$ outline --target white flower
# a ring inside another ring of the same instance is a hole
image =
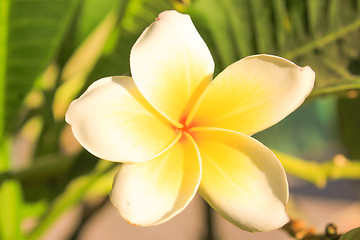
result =
[[[245,58],[229,66],[212,81],[214,65],[210,52],[192,23],[190,17],[174,11],[165,11],[159,15],[158,19],[145,30],[132,48],[130,59],[132,77],[118,76],[101,79],[93,83],[82,96],[71,104],[66,115],[66,120],[71,126],[75,137],[89,152],[103,159],[123,163],[115,179],[111,196],[112,203],[126,220],[132,224],[145,226],[158,224],[168,220],[183,210],[193,198],[198,190],[207,202],[226,219],[241,228],[250,231],[267,231],[281,227],[289,220],[284,208],[288,200],[288,186],[284,169],[271,151],[259,142],[249,136],[275,124],[292,112],[302,103],[313,87],[315,75],[310,67],[300,67],[289,61],[279,57],[267,55],[258,55]]]

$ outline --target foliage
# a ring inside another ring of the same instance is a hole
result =
[[[196,0],[192,1],[158,0],[1,0],[0,6],[0,239],[38,239],[66,209],[83,202],[90,196],[108,196],[114,171],[114,165],[105,166],[94,157],[79,148],[69,135],[69,128],[64,121],[64,114],[70,102],[95,80],[109,75],[130,75],[129,55],[132,45],[141,33],[163,10],[175,8],[190,15],[214,57],[218,73],[230,64],[245,56],[258,53],[268,53],[282,56],[302,65],[310,65],[317,74],[315,87],[308,104],[316,103],[325,95],[333,97],[338,125],[334,126],[341,137],[336,139],[349,159],[359,159],[359,123],[360,115],[358,91],[360,87],[360,0],[222,0]],[[289,173],[323,187],[328,178],[334,179],[345,178],[360,179],[360,161],[346,159],[347,168],[337,162],[317,163],[279,152],[278,156]],[[40,223],[29,232],[24,232],[20,227],[23,220],[29,217],[36,217]],[[26,148],[20,150],[19,143],[25,139],[28,143]],[[341,239],[346,239],[357,232],[344,235]],[[330,120],[314,115],[325,123]],[[275,136],[280,140],[283,135],[279,134]]]
[[[341,235],[340,240],[355,240],[359,238],[360,238],[360,228],[355,228],[357,229],[354,229],[348,232],[342,236]]]

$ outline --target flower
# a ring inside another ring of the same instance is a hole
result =
[[[127,221],[135,225],[147,226],[163,223],[182,211],[193,198],[197,191],[216,211],[233,224],[248,231],[267,231],[281,227],[289,220],[284,208],[288,200],[288,185],[284,170],[275,155],[266,147],[250,136],[277,123],[293,111],[302,103],[313,87],[315,75],[310,67],[299,67],[286,59],[269,55],[258,55],[247,57],[230,65],[212,81],[214,66],[211,54],[188,16],[174,11],[165,11],[159,15],[158,19],[145,30],[132,48],[130,59],[132,77],[120,76],[103,78],[93,83],[82,96],[72,102],[66,114],[66,121],[71,125],[73,133],[82,146],[95,156],[106,160],[123,163],[114,179],[111,200],[113,204]]]

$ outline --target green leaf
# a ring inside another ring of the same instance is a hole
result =
[[[225,10],[229,17],[229,22],[231,25],[231,29],[233,29],[233,36],[235,43],[235,47],[237,51],[239,57],[244,57],[249,55],[255,51],[255,44],[253,38],[252,29],[250,24],[248,24],[251,20],[251,14],[246,10],[249,3],[244,1],[227,1],[225,5]]]
[[[360,239],[360,228],[355,228],[357,229],[354,229],[348,232],[341,236],[339,240],[356,240]]]
[[[257,45],[257,52],[264,53],[272,53],[274,48],[274,43],[273,26],[271,18],[272,17],[271,6],[271,2],[266,0],[254,0],[250,2],[250,9],[249,9],[253,16],[253,20],[255,32],[255,38]]]
[[[77,25],[75,33],[75,38],[76,46],[79,46],[94,30],[99,24],[103,21],[110,11],[117,7],[118,7],[119,3],[125,1],[104,0],[98,1],[100,0],[87,0],[83,2],[81,7],[80,14],[77,21]]]
[[[360,134],[360,97],[352,99],[338,99],[338,112],[340,135],[345,149],[348,156],[355,159],[360,159],[360,150],[359,146],[360,138],[359,132]]]
[[[237,56],[234,50],[233,40],[231,34],[232,29],[227,16],[227,8],[229,3],[227,4],[222,1],[212,1],[208,2],[204,1],[198,1],[194,7],[192,8],[190,13],[193,14],[193,20],[196,26],[203,28],[202,24],[206,23],[208,28],[214,30],[210,32],[211,38],[214,43],[213,47],[214,47],[213,53],[216,52],[219,59],[218,64],[223,68],[228,65],[232,63],[234,58]]]
[[[130,75],[130,68],[129,63],[130,51],[133,45],[142,32],[149,25],[155,20],[159,13],[172,7],[169,0],[132,0],[123,2],[122,6],[122,11],[119,16],[117,28],[114,31],[106,49],[106,53],[100,58],[88,78],[88,81],[83,90],[94,81],[105,76],[124,75]]]
[[[64,83],[60,87],[47,89],[45,96],[45,103],[42,107],[43,128],[39,140],[39,144],[35,154],[37,156],[45,154],[50,154],[59,149],[59,138],[65,123],[63,120],[66,109],[70,103],[84,84],[87,76],[103,52],[107,41],[116,24],[120,10],[118,5],[123,4],[128,0],[116,1],[102,0],[85,0],[79,7],[76,12],[76,16],[71,23],[72,26],[63,41],[61,48],[57,57],[53,64],[59,67],[57,78],[58,83]],[[42,81],[46,81],[46,76],[43,77]]]
[[[22,236],[20,226],[21,226],[22,192],[21,187],[19,181],[15,180],[7,180],[1,182],[0,187],[0,203],[1,201],[0,210],[0,239],[22,239]]]
[[[312,36],[316,36],[319,35],[319,31],[323,30],[321,22],[323,19],[326,7],[326,5],[325,7],[326,2],[322,0],[318,1],[308,0],[306,1],[307,7],[307,15],[308,27],[309,31]]]
[[[125,4],[129,0],[83,0],[78,8],[72,23],[71,22],[72,28],[68,32],[62,46],[58,56],[57,62],[61,69],[68,62],[69,58],[76,54],[76,51],[80,49],[82,45],[88,41],[91,36],[100,26],[108,15],[112,12],[119,12],[119,6]]]
[[[34,81],[43,70],[56,52],[76,6],[79,0],[1,0],[0,5],[0,73],[0,136],[5,131],[9,132],[16,121],[24,97],[33,85]]]
[[[21,218],[20,214],[22,205],[22,191],[19,180],[13,179],[6,179],[0,181],[0,239],[22,239],[21,231],[20,228]],[[8,139],[0,141],[0,174],[9,170],[10,168],[10,157],[11,141]]]
[[[72,207],[81,202],[88,192],[96,185],[99,180],[103,181],[102,177],[107,174],[114,175],[113,169],[115,165],[112,163],[104,161],[101,161],[97,167],[93,171],[87,175],[78,178],[73,181],[69,184],[64,192],[54,201],[52,206],[44,217],[40,224],[29,234],[28,239],[33,240],[39,239],[46,231],[56,220],[60,216],[67,210]],[[108,186],[105,187],[108,189]]]
[[[286,7],[286,1],[284,0],[273,0],[274,6],[275,15],[275,19],[276,25],[275,23],[276,30],[275,28],[276,34],[276,43],[277,47],[279,50],[283,50],[285,48],[286,44],[286,39],[288,34],[290,30],[290,23],[289,18]]]
[[[7,34],[8,28],[7,24],[8,20],[9,2],[10,1],[4,0],[0,2],[0,47],[2,46],[0,53],[0,138],[2,137],[5,126],[4,128],[5,123],[4,119],[5,113],[4,109],[5,105],[5,83],[7,56],[6,45],[7,47],[7,39],[8,35]]]
[[[197,0],[190,6],[189,11],[200,33],[209,47],[214,58],[218,73],[232,63],[247,55],[259,53],[266,53],[275,54],[289,59],[302,66],[310,65],[316,73],[316,83],[312,96],[341,92],[352,89],[360,89],[360,74],[351,70],[351,66],[360,58],[360,45],[358,41],[360,34],[360,3],[352,0],[306,0],[294,0],[290,1],[282,0],[267,1],[263,0],[226,0],[222,1],[210,0]]]

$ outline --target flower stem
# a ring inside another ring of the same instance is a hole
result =
[[[205,201],[204,200],[204,204],[206,208],[206,232],[204,237],[203,240],[215,240],[214,227],[213,215],[213,211],[210,205]]]

